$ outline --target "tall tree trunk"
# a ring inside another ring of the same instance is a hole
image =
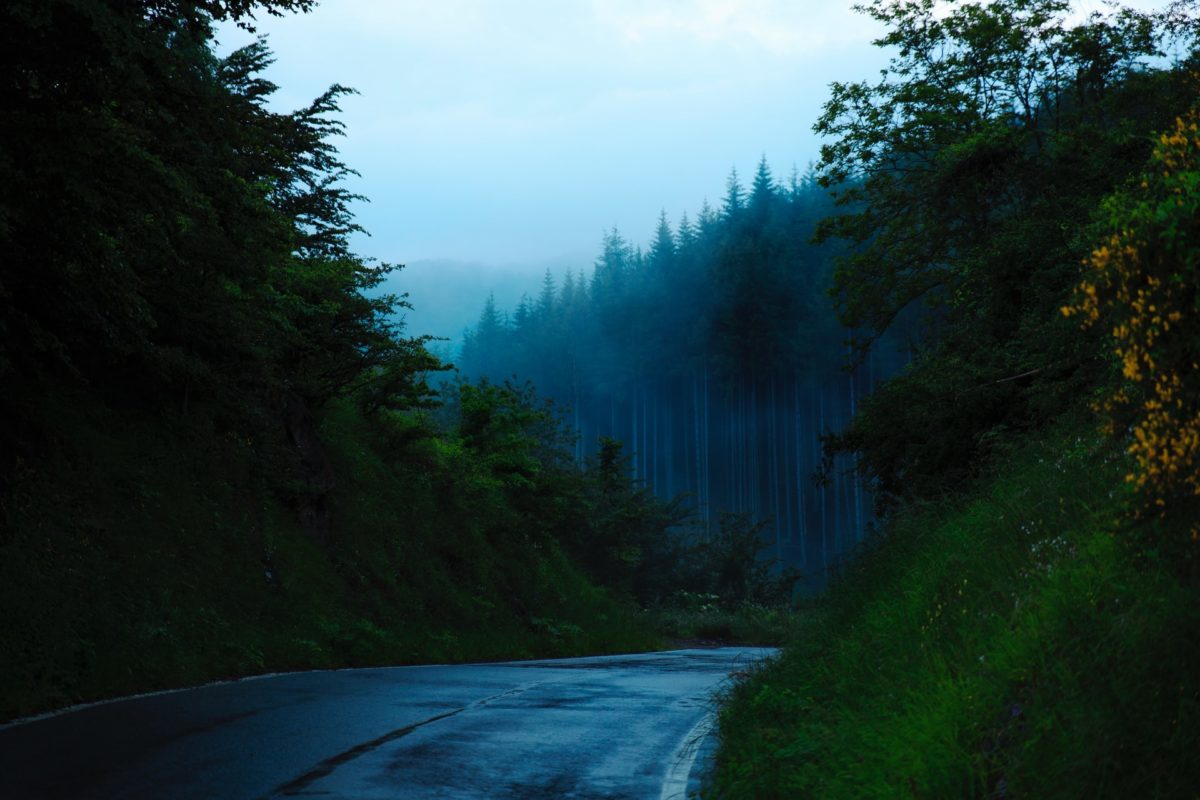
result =
[[[803,480],[804,468],[806,463],[802,456],[802,410],[800,396],[800,380],[798,372],[795,378],[794,397],[795,457],[796,468],[795,477],[795,488],[798,505],[799,532],[801,547],[801,565],[806,567],[808,559],[808,525],[806,497],[807,493]]]
[[[639,466],[641,454],[641,449],[638,437],[638,387],[635,382],[630,392],[630,401],[631,409],[630,413],[631,429],[631,435],[628,440],[631,445],[632,453],[630,453],[634,481],[639,480]]]
[[[650,469],[652,490],[656,491],[660,485],[659,466],[660,461],[659,456],[659,398],[662,385],[656,381],[653,385],[651,397],[652,440],[651,453],[651,465]]]
[[[710,448],[709,383],[708,368],[706,359],[703,378],[703,419],[704,423],[703,456],[703,479],[701,499],[706,521],[706,533],[711,534],[711,518],[712,512],[710,470]]]
[[[769,415],[768,432],[769,430],[768,452],[770,460],[769,487],[772,505],[772,514],[775,520],[776,546],[776,557],[781,563],[783,558],[782,547],[782,538],[785,521],[781,518],[779,496],[779,479],[780,473],[778,461],[779,450],[777,436],[775,409],[775,375],[770,377],[770,389],[768,411]]]
[[[820,486],[820,503],[821,567],[824,573],[828,568],[827,533],[829,529],[827,511],[827,504],[828,486]],[[822,435],[825,429],[824,422],[824,392],[817,390],[818,401],[817,408],[818,412],[817,431]]]
[[[693,370],[692,380],[693,418],[694,440],[695,472],[696,479],[694,485],[696,491],[702,502],[703,498],[700,490],[702,470],[701,463],[701,450],[700,446],[701,438],[700,426],[701,422],[701,413],[699,396],[698,377]],[[689,486],[693,485],[689,479]]]

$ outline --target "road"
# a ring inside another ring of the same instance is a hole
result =
[[[0,797],[4,800],[186,799],[223,800],[311,797],[363,800],[378,798],[684,798],[700,741],[712,723],[713,697],[733,673],[774,652],[765,648],[727,647],[631,655],[471,665],[425,666],[292,673],[108,702],[0,729]]]

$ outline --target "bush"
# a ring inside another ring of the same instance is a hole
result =
[[[1193,521],[1188,530],[1187,556],[1194,558],[1195,543],[1200,539],[1200,301],[1197,296],[1200,272],[1200,111],[1193,109],[1159,138],[1147,169],[1139,180],[1104,204],[1106,235],[1087,260],[1087,275],[1079,286],[1076,302],[1061,309],[1066,316],[1080,315],[1085,326],[1099,325],[1110,331],[1110,350],[1121,373],[1099,405],[1108,418],[1108,432],[1127,440],[1133,465],[1125,479],[1135,486],[1141,499],[1140,514],[1189,516]]]
[[[786,654],[734,689],[722,714],[717,793],[719,797],[1191,797],[1200,778],[1200,765],[1193,756],[1200,743],[1200,599],[1194,586],[1179,581],[1168,563],[1135,547],[1126,516],[1128,494],[1114,491],[1123,471],[1118,453],[1076,423],[1018,454],[1006,470],[969,497],[908,508],[847,570],[825,598],[802,611]]]

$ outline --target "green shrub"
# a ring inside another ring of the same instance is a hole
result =
[[[1191,797],[1200,781],[1200,763],[1193,757],[1200,742],[1200,604],[1196,588],[1185,584],[1154,553],[1136,552],[1120,531],[1129,499],[1122,482],[1120,461],[1108,446],[1068,425],[1044,442],[1027,448],[1006,469],[967,498],[911,507],[893,518],[881,538],[870,543],[825,598],[802,612],[792,645],[782,657],[733,689],[721,718],[721,746],[715,792],[719,797]]]

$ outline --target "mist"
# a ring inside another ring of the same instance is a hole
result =
[[[873,504],[847,461],[824,462],[821,440],[844,431],[862,398],[907,361],[903,330],[849,370],[848,331],[840,327],[827,294],[835,253],[808,245],[818,219],[833,212],[831,201],[807,176],[821,145],[812,129],[835,81],[870,79],[894,54],[872,43],[883,33],[874,21],[846,6],[788,4],[771,0],[563,4],[535,2],[504,10],[473,0],[437,6],[357,0],[259,24],[277,58],[267,75],[284,87],[272,102],[293,109],[324,89],[331,76],[359,93],[342,98],[342,156],[358,172],[346,185],[364,198],[353,206],[363,231],[351,240],[365,255],[404,266],[379,288],[406,296],[405,335],[432,337],[428,349],[455,368],[454,379],[526,380],[564,410],[580,466],[597,453],[602,436],[622,442],[632,475],[665,500],[683,492],[709,528],[725,512],[747,513],[760,522],[777,561],[806,569],[816,582],[866,534]],[[249,40],[248,31],[226,26],[218,34],[225,49]],[[1071,18],[1081,19],[1100,4],[1080,3]]]
[[[737,514],[758,524],[763,547],[776,564],[803,571],[809,591],[821,588],[832,570],[863,538],[873,518],[873,499],[860,480],[853,459],[824,457],[823,439],[846,428],[860,399],[906,363],[906,338],[899,328],[859,360],[853,358],[827,296],[837,246],[810,244],[818,220],[834,211],[831,197],[810,177],[794,173],[780,182],[764,158],[752,175],[749,188],[731,171],[719,207],[704,204],[694,221],[685,214],[673,222],[661,213],[652,240],[634,243],[614,228],[606,234],[590,269],[544,274],[539,290],[506,307],[496,295],[485,302],[459,353],[460,378],[529,381],[541,396],[555,402],[572,438],[574,458],[581,467],[596,460],[608,440],[620,442],[631,476],[664,501],[678,499],[694,512],[707,536]]]
[[[565,257],[541,264],[494,264],[446,259],[426,259],[404,264],[388,275],[379,288],[380,292],[407,296],[404,301],[410,305],[401,312],[405,332],[411,335],[432,336],[431,348],[448,360],[455,360],[461,348],[463,332],[477,322],[480,310],[490,295],[504,308],[516,308],[523,296],[536,294],[546,271],[583,270],[589,261],[581,257]]]
[[[858,5],[778,0],[203,0],[7,0],[0,8],[0,253],[0,797],[272,796],[311,794],[669,797],[695,786],[728,797],[1194,797],[1200,774],[1200,122],[1200,2],[1190,0],[860,0]]]

